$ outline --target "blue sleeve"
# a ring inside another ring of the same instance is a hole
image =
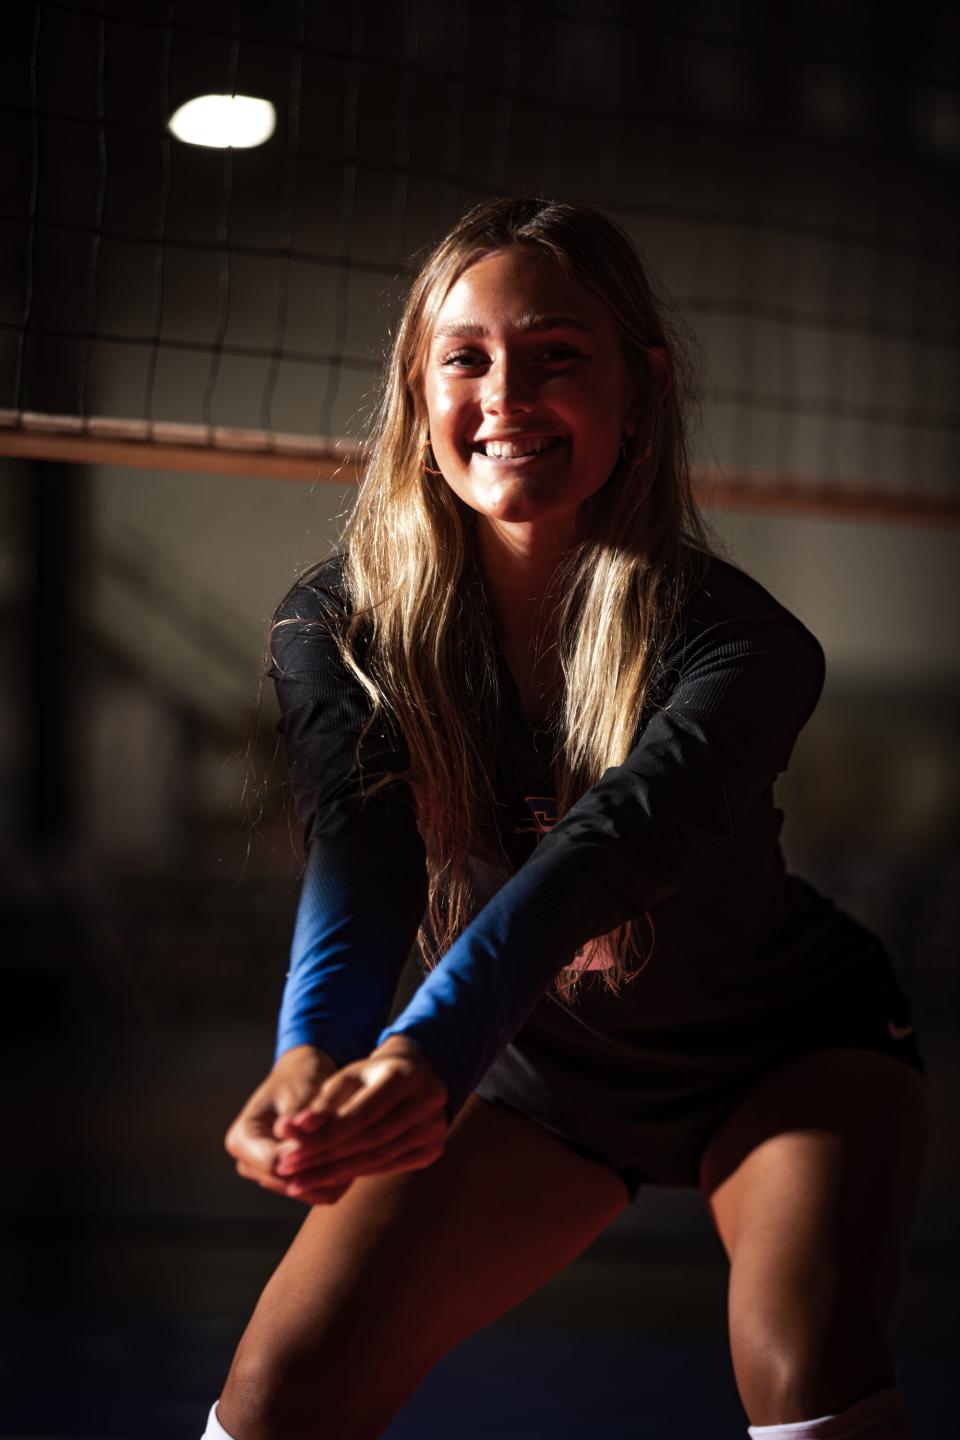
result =
[[[291,947],[290,966],[279,1012],[274,1062],[291,1047],[309,1043],[327,1052],[339,1067],[371,1053],[391,1007],[401,971],[419,925],[425,899],[425,870],[417,832],[412,840],[405,825],[384,824],[381,816],[350,819],[341,829],[315,834],[309,849]]]
[[[357,747],[372,706],[359,681],[344,666],[331,630],[345,614],[338,592],[321,584],[300,584],[281,606],[271,638],[271,675],[275,685],[297,813],[303,825],[306,864],[278,1024],[274,1061],[295,1045],[308,1043],[323,1049],[340,1066],[370,1053],[389,1013],[399,978],[416,936],[426,901],[425,853],[408,787],[399,780],[362,802]],[[360,754],[366,779],[405,768],[406,754],[396,738],[383,727],[365,736]]]
[[[817,639],[797,620],[769,598],[752,613],[733,612],[712,623],[687,626],[668,663],[670,683],[625,762],[607,770],[540,842],[532,854],[466,927],[399,1016],[376,1039],[402,1033],[418,1044],[448,1085],[451,1122],[492,1063],[515,1036],[552,980],[585,943],[646,912],[676,892],[717,847],[722,846],[777,774],[786,768],[798,734],[817,704],[824,683],[825,657]]]

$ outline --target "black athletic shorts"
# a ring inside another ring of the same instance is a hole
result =
[[[857,964],[850,967],[851,984],[814,989],[776,1011],[724,1017],[688,1026],[647,1029],[631,1049],[601,1034],[592,1035],[579,1020],[541,1001],[536,1012],[486,1073],[474,1092],[484,1099],[520,1111],[586,1157],[611,1165],[622,1176],[632,1203],[642,1185],[696,1187],[703,1152],[725,1118],[766,1074],[808,1053],[835,1047],[870,1050],[897,1058],[922,1075],[924,1070],[908,1000],[898,983],[890,958],[877,937],[839,910],[835,913],[830,936],[846,957],[856,952]]]

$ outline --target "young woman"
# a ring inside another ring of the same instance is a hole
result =
[[[686,351],[627,234],[592,207],[512,198],[474,207],[428,255],[405,303],[343,548],[298,582],[280,605],[271,631],[272,665],[307,860],[273,1068],[227,1132],[239,1175],[311,1208],[249,1322],[205,1434],[224,1440],[374,1440],[445,1352],[517,1304],[588,1247],[646,1184],[699,1186],[730,1260],[729,1331],[735,1376],[753,1435],[869,1440],[912,1435],[897,1393],[888,1329],[915,1204],[924,1146],[924,1082],[907,1004],[880,941],[783,865],[773,787],[822,691],[824,651],[801,622],[711,544],[692,499],[684,437],[694,378]],[[387,1025],[403,965],[414,944],[424,979]]]

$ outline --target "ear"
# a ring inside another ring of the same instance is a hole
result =
[[[673,381],[673,372],[672,361],[666,348],[662,346],[651,346],[646,349],[658,382],[661,398],[665,399],[672,389]]]
[[[661,398],[665,400],[672,388],[673,380],[673,366],[668,352],[664,346],[648,346],[646,350]],[[636,406],[632,406],[625,422],[625,430],[632,435],[636,434],[640,411]]]

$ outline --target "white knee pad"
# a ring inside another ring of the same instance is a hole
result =
[[[210,1410],[206,1427],[200,1440],[234,1440],[222,1426],[217,1418],[215,1401]]]
[[[867,1397],[837,1414],[781,1425],[749,1427],[748,1434],[754,1440],[915,1440],[915,1433],[904,1412],[899,1391],[893,1387]]]

